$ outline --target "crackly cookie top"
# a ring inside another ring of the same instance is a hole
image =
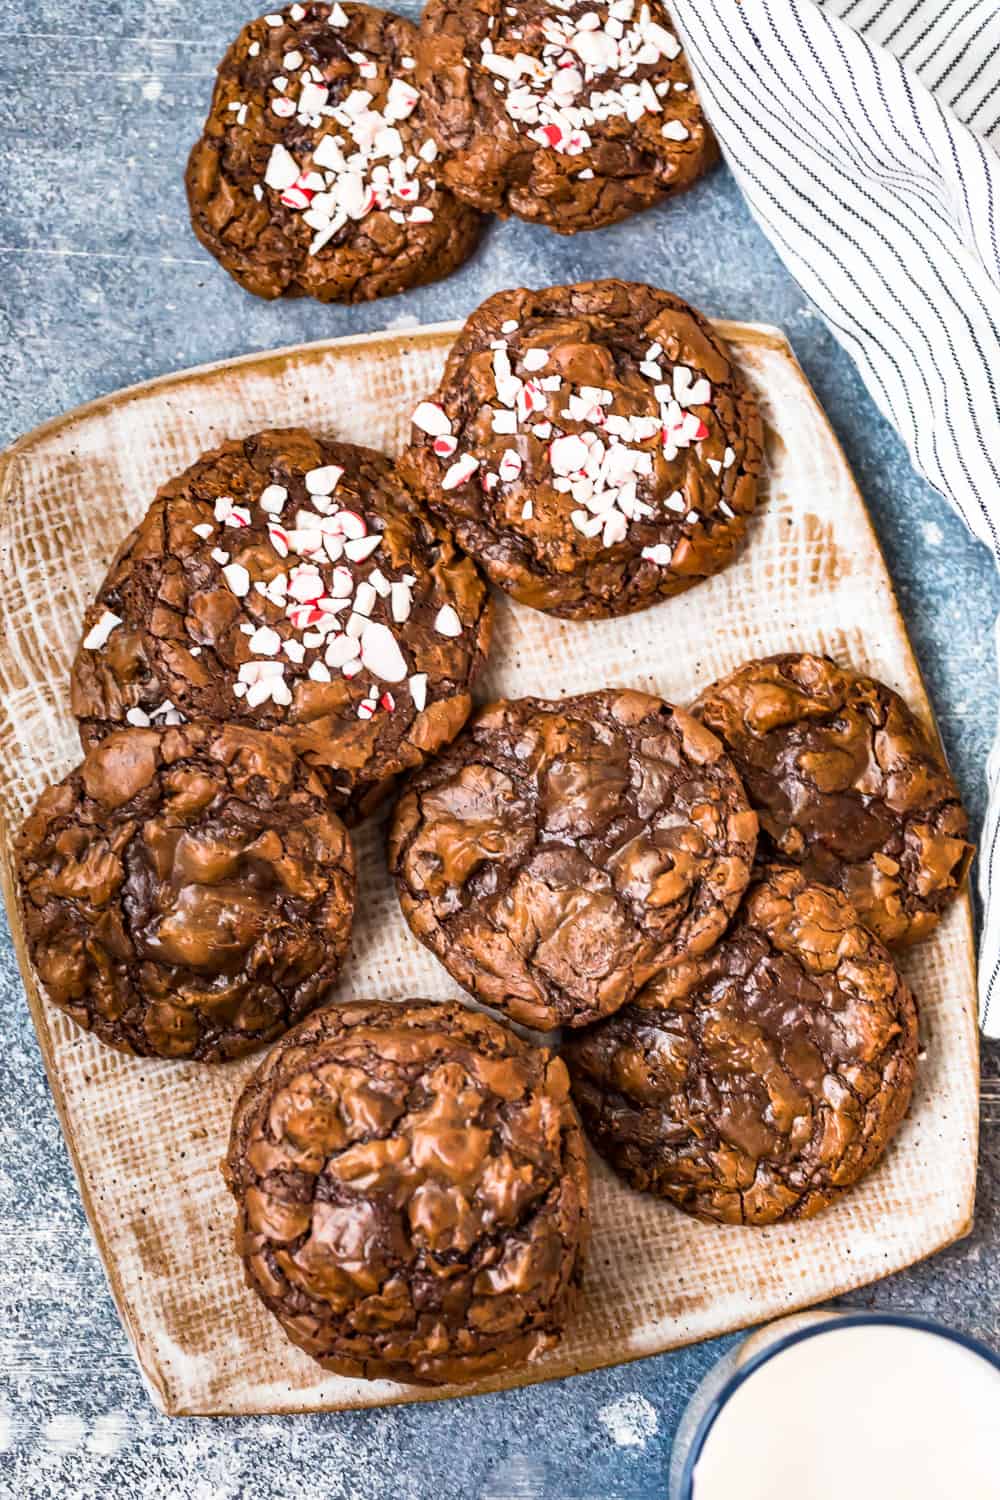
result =
[[[144,727],[201,715],[285,733],[327,780],[336,801],[353,818],[364,812],[394,774],[417,763],[456,733],[470,710],[469,687],[489,644],[490,608],[485,587],[472,564],[418,511],[387,458],[366,448],[320,441],[301,429],[283,429],[225,443],[163,486],[143,520],[124,543],[87,614],[72,677],[72,703],[86,745],[123,722]]]
[[[236,1107],[225,1174],[238,1205],[237,1243],[249,1281],[292,1340],[326,1367],[351,1376],[430,1384],[466,1380],[531,1359],[557,1341],[581,1280],[586,1246],[588,1180],[582,1135],[569,1099],[565,1067],[547,1051],[529,1046],[491,1019],[454,1004],[365,1002],[319,1010],[274,1049],[248,1083]]]
[[[280,1034],[328,996],[347,950],[354,906],[354,858],[348,834],[330,806],[323,785],[285,741],[273,735],[201,721],[164,729],[124,729],[110,735],[63,781],[45,792],[19,832],[15,853],[29,952],[50,1000],[109,1045],[134,1054],[218,1062],[246,1053]]]
[[[538,1029],[585,1023],[625,1005],[663,965],[705,950],[722,934],[746,885],[754,853],[756,820],[719,742],[687,714],[645,693],[610,690],[557,701],[530,699],[496,703],[483,710],[450,750],[413,779],[397,805],[390,833],[390,857],[404,913],[415,934],[435,952],[455,979],[479,999]]]
[[[480,216],[439,183],[438,148],[425,123],[421,93],[415,84],[417,29],[399,16],[361,4],[306,3],[271,13],[245,26],[220,65],[209,117],[188,164],[187,187],[194,230],[204,245],[245,288],[263,297],[305,293],[323,300],[354,302],[390,294],[449,273],[471,253],[479,236]]]
[[[497,584],[522,603],[569,617],[601,617],[629,613],[689,587],[728,564],[743,538],[756,503],[763,437],[758,408],[727,348],[704,318],[680,299],[650,286],[607,280],[538,291],[516,290],[493,295],[471,316],[450,353],[438,392],[414,410],[412,443],[401,462],[402,472]]]
[[[771,868],[752,887],[733,927],[712,951],[662,972],[632,1005],[565,1043],[575,1100],[592,1142],[633,1187],[668,1198],[688,1212],[725,1223],[758,1225],[809,1217],[838,1197],[878,1161],[908,1108],[917,1060],[917,1020],[914,1000],[883,945],[861,923],[841,893],[809,882],[800,870]]]
[[[968,820],[938,746],[899,695],[875,679],[843,670],[828,658],[807,653],[782,655],[747,663],[705,691],[692,709],[726,744],[761,819],[761,856],[795,862],[813,879],[841,888],[867,925],[889,944],[915,943],[932,931],[944,910],[962,887],[974,850],[968,839]]]
[[[428,0],[421,23],[417,76],[426,98],[426,117],[443,152],[440,175],[459,196],[483,209],[517,214],[566,233],[610,224],[692,183],[715,159],[717,153],[666,8],[654,0]]]

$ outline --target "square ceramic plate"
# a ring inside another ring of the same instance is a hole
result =
[[[537,1362],[468,1387],[431,1390],[330,1376],[292,1345],[245,1286],[231,1245],[233,1209],[219,1172],[233,1101],[254,1061],[215,1067],[132,1059],[104,1048],[41,998],[26,959],[23,932],[12,898],[10,837],[45,785],[63,775],[81,756],[67,701],[67,677],[85,601],[98,584],[114,549],[164,481],[219,442],[267,426],[305,424],[324,434],[397,452],[415,402],[435,385],[457,324],[315,344],[186,372],[123,392],[55,420],[18,441],[0,461],[0,561],[3,634],[0,643],[0,870],[32,1014],[90,1222],[150,1393],[168,1414],[265,1413],[369,1406],[447,1396],[543,1380],[632,1359],[734,1329],[849,1290],[929,1255],[967,1231],[973,1210],[977,1116],[977,1045],[970,907],[963,897],[930,941],[902,962],[921,1004],[924,1051],[911,1113],[881,1166],[837,1206],[810,1222],[760,1230],[712,1228],[626,1188],[594,1161],[593,1238],[584,1301],[561,1346]],[[760,394],[769,428],[766,498],[743,557],[720,577],[625,620],[584,624],[563,622],[499,600],[495,645],[481,696],[557,695],[631,684],[685,704],[714,677],[749,657],[797,647],[822,651],[883,678],[929,718],[929,705],[869,519],[839,446],[780,332],[725,323],[721,328]],[[381,829],[368,826],[358,839],[361,880],[353,952],[337,997],[454,996],[456,986],[402,922],[383,864]]]

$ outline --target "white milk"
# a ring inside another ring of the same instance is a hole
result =
[[[736,1390],[714,1422],[694,1473],[694,1500],[1000,1500],[1000,1370],[956,1342],[918,1329],[874,1324],[839,1328],[835,1324],[769,1359]]]

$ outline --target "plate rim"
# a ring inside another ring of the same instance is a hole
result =
[[[19,912],[13,858],[14,827],[0,811],[0,889],[9,913],[12,942],[52,1096],[88,1223],[117,1310],[131,1344],[141,1378],[157,1409],[169,1417],[254,1415],[218,1405],[189,1404],[172,1397],[169,1380],[131,1309],[78,1157],[75,1136],[46,1021],[47,1009],[27,953]],[[382,344],[402,353],[409,346],[452,338],[465,324],[456,319],[404,328],[389,328],[250,352],[167,373],[97,397],[51,417],[15,439],[0,453],[0,513],[7,508],[9,482],[23,454],[75,425],[154,394],[193,385],[237,371],[271,366],[277,378],[283,366]],[[725,339],[768,347],[794,364],[804,392],[831,439],[853,489],[888,586],[887,598],[920,690],[918,709],[944,749],[921,667],[900,607],[896,586],[866,501],[838,436],[796,356],[791,341],[782,329],[771,324],[712,318],[711,323]],[[608,1361],[576,1363],[575,1367],[547,1374],[545,1366],[528,1363],[477,1384],[475,1388],[398,1386],[377,1401],[345,1401],[269,1407],[281,1416],[339,1410],[361,1410],[488,1395],[602,1369],[624,1366],[666,1350],[636,1350]],[[980,1121],[978,1107],[972,1111],[969,1132],[972,1169],[967,1195],[941,1229],[941,1237],[935,1246],[877,1275],[846,1276],[837,1290],[826,1293],[821,1302],[845,1295],[937,1254],[970,1232],[975,1210]],[[972,984],[963,1009],[966,1059],[978,1101],[980,1040],[976,1004],[976,959],[971,891],[968,877],[955,904]],[[694,1334],[677,1336],[668,1349],[685,1347],[720,1334]],[[781,1316],[820,1304],[807,1298],[784,1306]],[[736,1333],[759,1321],[751,1314],[725,1330]],[[0,595],[0,618],[6,618],[7,608]],[[8,565],[0,553],[0,575]]]

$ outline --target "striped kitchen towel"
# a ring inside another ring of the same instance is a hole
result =
[[[1000,4],[995,0],[727,0],[671,0],[671,8],[705,107],[729,163],[761,227],[856,363],[875,402],[904,438],[915,466],[943,495],[1000,563],[1000,82]],[[988,763],[989,805],[978,862],[985,915],[980,961],[981,1026],[988,1036],[1000,1036],[1000,729]]]

